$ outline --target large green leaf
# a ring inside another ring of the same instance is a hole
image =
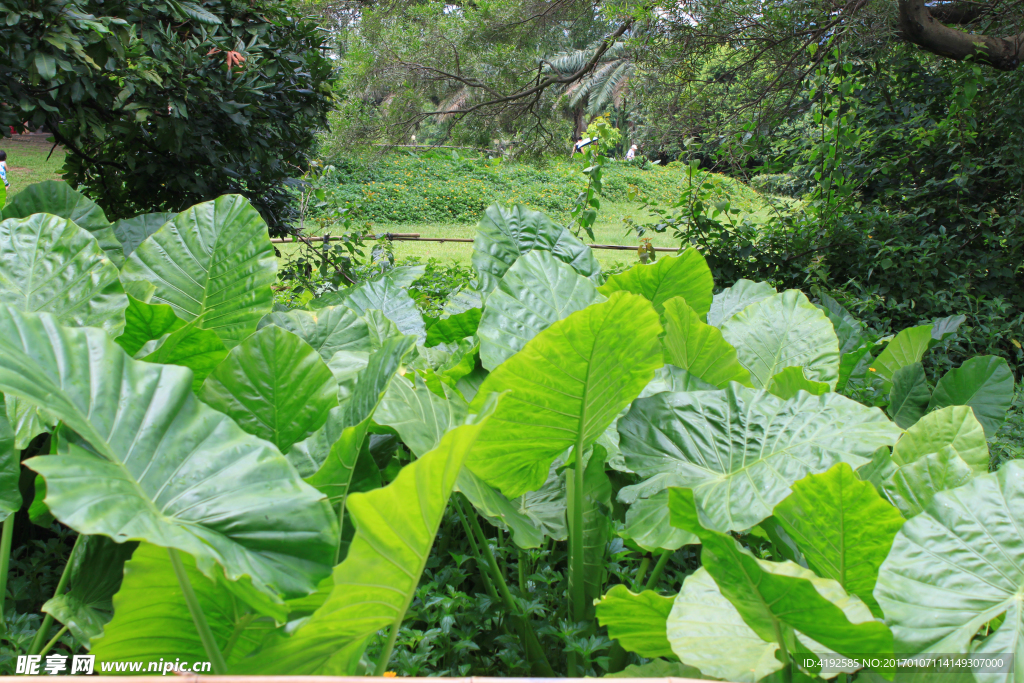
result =
[[[125,311],[125,327],[123,333],[115,341],[130,355],[134,357],[148,342],[160,339],[166,335],[179,329],[185,325],[185,321],[177,317],[172,307],[165,304],[158,305],[145,303],[128,295],[129,306]]]
[[[369,310],[378,310],[395,325],[400,333],[415,336],[421,345],[426,341],[427,333],[422,315],[407,290],[391,278],[385,277],[378,280],[365,282],[346,291],[343,304],[362,316]]]
[[[1013,398],[1014,378],[1005,359],[992,356],[978,356],[965,361],[960,367],[949,371],[938,381],[928,406],[929,410],[955,405],[972,407],[975,415],[984,428],[987,437],[992,437],[1005,419]]]
[[[20,475],[20,452],[14,448],[15,438],[14,432],[6,414],[5,397],[0,393],[0,522],[4,521],[10,515],[16,512],[21,508],[22,500],[19,487]]]
[[[748,306],[776,295],[776,290],[766,282],[755,282],[741,278],[733,285],[714,295],[712,303],[707,315],[707,323],[714,326],[718,327]]]
[[[722,680],[740,683],[753,683],[783,668],[783,664],[776,658],[777,642],[763,639],[749,627],[729,600],[724,597],[708,571],[703,567],[685,578],[681,591],[673,602],[665,627],[671,651],[685,663],[697,667],[702,673]]]
[[[663,550],[675,551],[685,545],[699,543],[697,537],[686,531],[674,527],[669,523],[670,513],[668,505],[668,489],[659,492],[647,498],[637,500],[627,509],[623,534],[645,551],[656,552]]]
[[[722,336],[736,349],[740,363],[749,370],[754,387],[766,387],[774,375],[790,366],[803,367],[808,380],[828,383],[833,389],[838,381],[839,363],[839,351],[838,342],[831,323],[821,311],[810,303],[804,294],[796,290],[788,290],[750,305],[721,324]]]
[[[623,585],[615,585],[596,604],[596,616],[601,625],[607,627],[609,637],[618,640],[623,648],[647,658],[664,657],[673,657],[673,652],[666,636],[666,621],[672,608],[673,600],[659,595],[653,591],[647,591],[637,594],[630,591]]]
[[[58,621],[68,627],[74,637],[89,648],[90,641],[101,634],[113,611],[112,598],[121,585],[124,565],[138,545],[134,543],[119,544],[104,536],[85,536],[79,541],[67,571],[70,590],[54,596],[43,605],[42,611],[51,614]],[[166,556],[167,550],[159,549]]]
[[[381,348],[370,355],[366,366],[358,374],[353,393],[330,411],[323,427],[303,442],[297,443],[288,453],[288,457],[308,482],[326,495],[333,504],[345,502],[357,463],[360,449],[375,412],[393,379],[414,346],[414,337],[399,336],[388,339]],[[341,356],[340,351],[332,361]]]
[[[813,395],[819,396],[829,392],[830,388],[829,384],[810,380],[806,378],[803,367],[787,367],[773,376],[767,386],[768,392],[784,400],[788,400],[795,397],[799,391],[804,391]]]
[[[26,218],[34,214],[51,214],[71,221],[94,236],[97,240],[101,249],[118,268],[124,263],[125,257],[123,249],[103,211],[97,204],[62,181],[47,180],[29,185],[13,197],[8,205],[0,211],[0,217],[5,220],[11,218]]]
[[[370,352],[372,348],[367,322],[353,310],[345,306],[335,306],[313,311],[293,310],[285,312],[277,311],[271,313],[261,321],[260,326],[272,324],[287,330],[301,338],[321,355],[324,361],[330,361],[337,351],[360,352]]]
[[[313,348],[297,336],[280,327],[267,326],[234,348],[206,379],[198,396],[206,404],[230,417],[249,433],[269,441],[286,453],[294,444],[307,438],[324,425],[328,412],[337,405],[337,386],[331,371]]]
[[[156,662],[160,659],[170,662],[180,659],[188,662],[209,660],[198,634],[166,549],[142,543],[124,566],[124,576],[119,590],[113,598],[114,616],[104,629],[102,636],[95,639],[90,653],[103,662],[143,661]],[[220,645],[229,669],[242,657],[257,649],[274,625],[273,619],[262,617],[237,595],[239,586],[233,586],[222,577],[212,578],[200,573],[191,557],[181,555],[184,569],[215,640]]]
[[[467,466],[486,482],[512,498],[543,486],[553,460],[579,441],[585,448],[599,437],[620,412],[653,377],[655,370],[662,365],[659,337],[662,329],[651,303],[636,295],[619,291],[604,303],[594,304],[554,324],[531,340],[523,349],[486,377],[471,405],[471,412],[495,392],[508,392],[490,422],[490,428],[479,439]]]
[[[908,429],[896,444],[892,453],[892,459],[897,466],[902,466],[916,461],[932,453],[936,453],[947,447],[951,447],[978,475],[988,471],[989,453],[983,428],[975,417],[971,408],[964,406],[950,406],[928,414]]]
[[[915,363],[900,368],[893,373],[892,382],[892,388],[889,395],[889,404],[887,411],[897,425],[905,429],[909,428],[919,420],[927,411],[929,401],[931,394],[922,363]]]
[[[48,214],[36,214],[24,219],[8,219],[0,222],[0,301],[24,311],[52,313],[62,325],[100,327],[113,337],[119,335],[124,327],[128,301],[118,278],[118,271],[89,233],[71,221]]]
[[[612,673],[607,673],[601,678],[663,678],[692,679],[699,680],[704,678],[699,670],[694,667],[675,661],[667,661],[663,659],[655,659],[643,664],[631,664],[621,671]]]
[[[635,401],[629,412],[619,420],[620,447],[628,467],[647,481],[620,491],[619,498],[625,502],[674,486],[692,487],[707,524],[720,531],[748,529],[773,513],[772,508],[790,494],[790,485],[807,475],[825,471],[840,461],[856,466],[864,464],[879,447],[893,445],[901,431],[876,408],[869,408],[832,392],[818,397],[804,393],[786,402],[766,393],[731,384],[726,390],[685,393],[662,393]]]
[[[199,320],[199,327],[215,331],[228,348],[233,348],[254,331],[261,318],[271,311],[277,266],[266,223],[243,196],[225,195],[215,200],[198,204],[177,215],[136,248],[123,267],[120,278],[126,285],[135,284],[156,286],[149,303],[171,305],[177,316],[186,321]]]
[[[736,349],[726,341],[718,329],[701,321],[699,314],[680,297],[663,302],[663,319],[665,327],[664,348],[666,362],[687,371],[691,375],[718,388],[723,388],[732,380],[751,387],[750,372],[738,362]]]
[[[891,548],[893,539],[905,521],[896,510],[882,499],[870,483],[859,480],[847,463],[839,463],[823,473],[809,476],[793,484],[791,495],[776,505],[773,514],[804,555],[809,566],[821,576],[837,581],[848,593],[855,594],[869,606],[875,615],[881,617],[881,611],[873,595],[879,567]]]
[[[893,637],[888,628],[873,619],[870,610],[856,597],[849,596],[837,582],[818,577],[812,572],[792,562],[777,563],[758,559],[730,535],[706,529],[700,522],[700,511],[695,507],[693,493],[688,489],[673,489],[669,492],[672,524],[696,534],[702,542],[701,562],[718,586],[721,592],[737,610],[745,623],[765,641],[787,641],[791,652],[796,652],[795,631],[836,653],[848,656],[870,653],[882,658],[893,653]],[[683,662],[689,659],[678,652]]]
[[[487,209],[478,227],[474,243],[473,266],[477,273],[480,290],[485,293],[492,291],[499,281],[520,256],[536,249],[550,251],[555,257],[571,266],[582,275],[596,281],[600,274],[600,267],[591,250],[564,227],[557,225],[542,213],[516,204],[510,211],[495,203]]]
[[[137,355],[137,359],[153,363],[176,365],[189,368],[193,373],[193,391],[198,392],[203,382],[211,372],[221,364],[228,355],[228,351],[218,336],[212,331],[199,328],[194,321],[158,339],[146,343]]]
[[[883,392],[888,394],[895,373],[898,369],[920,362],[927,350],[954,334],[965,318],[961,316],[955,316],[937,321],[931,325],[924,325],[905,329],[898,333],[872,363],[871,374],[877,378]]]
[[[456,488],[473,504],[474,508],[494,526],[506,529],[511,533],[513,542],[520,548],[539,548],[547,536],[559,542],[568,538],[566,484],[564,473],[558,474],[557,462],[551,466],[548,479],[542,487],[511,500],[482,481],[468,469],[464,467],[458,478]]]
[[[488,422],[494,404],[488,404],[473,423],[460,426],[446,433],[437,448],[404,467],[392,483],[382,489],[351,495],[349,505],[356,532],[345,560],[335,568],[330,596],[295,633],[244,662],[243,671],[265,674],[309,675],[313,674],[352,675],[367,640],[380,630],[403,618],[411,602],[457,477],[469,452]]]
[[[71,443],[62,437],[63,455],[36,457],[25,463],[46,478],[46,504],[57,519],[80,533],[106,535],[119,542],[141,540],[193,554],[205,574],[212,575],[219,563],[231,577],[251,576],[254,583],[287,595],[309,593],[328,569],[327,561],[338,532],[331,510],[314,489],[305,485],[280,453],[268,443],[244,433],[233,421],[200,403],[191,393],[191,372],[183,368],[133,361],[98,328],[61,328],[51,315],[23,313],[0,305],[0,390],[44,406],[84,441]]]
[[[900,652],[911,653],[929,652],[970,654],[982,658],[996,654],[1013,655],[1017,662],[1024,661],[1024,613],[1020,596],[1024,593],[1024,537],[1020,528],[1024,513],[1024,465],[1012,460],[995,473],[981,475],[959,488],[938,493],[925,512],[909,520],[897,536],[892,549],[880,569],[875,595],[884,611]],[[989,683],[1018,680],[1013,673],[974,673],[980,683]],[[973,638],[981,629],[1004,614],[1004,619],[989,626],[994,632],[979,641]]]
[[[166,223],[174,218],[175,213],[150,213],[139,215],[131,218],[118,220],[111,225],[113,231],[123,247],[124,256],[128,257],[142,242]]]
[[[491,371],[518,352],[539,333],[558,321],[600,299],[595,284],[553,256],[550,252],[539,250],[529,252],[517,260],[498,282],[496,289],[488,296],[479,325],[480,355],[484,367]]]
[[[584,593],[588,614],[593,603],[601,594],[606,573],[606,547],[612,535],[611,504],[612,486],[604,467],[606,451],[598,444],[585,464],[581,491],[577,491],[575,479],[567,476],[567,508],[570,512],[575,509],[576,496],[580,496],[582,511],[582,527],[578,530],[574,528],[573,514],[567,514],[570,538],[582,537],[582,560],[583,574],[580,578],[574,571],[569,574],[569,594],[573,596],[575,581],[582,578],[584,585]],[[572,543],[570,543],[569,563],[570,567],[576,566]]]
[[[418,374],[413,373],[407,378],[397,378],[392,381],[374,415],[374,420],[377,424],[392,427],[417,458],[436,447],[444,433],[454,426],[464,422],[468,411],[468,406],[463,398],[455,392],[447,398],[443,398],[432,392]]]
[[[840,354],[845,355],[854,351],[864,343],[863,332],[864,325],[859,321],[834,299],[823,292],[818,292],[817,295],[822,302],[818,307],[822,310],[832,323],[840,346]]]
[[[628,291],[643,296],[651,301],[657,311],[661,313],[667,300],[679,297],[696,313],[700,321],[705,320],[712,303],[713,278],[706,261],[698,250],[690,248],[678,256],[666,256],[651,264],[636,264],[631,269],[611,276],[600,289],[601,294],[608,295],[616,291]]]
[[[427,330],[426,347],[432,347],[444,343],[452,343],[476,334],[481,318],[482,308],[469,308],[469,309],[439,319],[427,319]]]
[[[975,474],[952,447],[947,446],[935,453],[930,453],[913,462],[901,466],[882,483],[883,492],[907,519],[923,512],[938,492],[959,487],[967,483]]]

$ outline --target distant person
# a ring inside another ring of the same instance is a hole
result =
[[[593,143],[596,140],[593,138],[578,138],[574,145],[574,149],[573,154],[582,153],[583,148]]]
[[[638,146],[634,144],[627,152],[625,158],[628,162],[635,158],[636,151]]]
[[[5,189],[10,187],[10,183],[7,176],[7,167],[6,162],[7,156],[5,151],[0,150],[0,179],[2,179],[5,187]]]

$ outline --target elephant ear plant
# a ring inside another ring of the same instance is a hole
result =
[[[69,638],[104,662],[188,659],[211,662],[216,674],[383,675],[402,646],[402,627],[417,618],[420,579],[456,534],[466,542],[501,635],[532,675],[708,676],[737,682],[854,676],[856,667],[829,668],[828,657],[936,651],[1024,654],[1015,599],[1023,589],[1020,469],[1014,462],[991,474],[986,440],[1003,420],[1014,378],[1003,360],[973,358],[930,385],[925,356],[963,322],[959,315],[880,339],[830,298],[743,280],[718,291],[700,252],[690,249],[606,278],[588,246],[542,214],[522,207],[488,209],[474,244],[475,282],[446,301],[441,317],[424,319],[408,290],[422,269],[398,268],[290,310],[272,303],[277,266],[264,223],[244,199],[228,195],[175,214],[152,214],[110,223],[92,202],[60,183],[47,183],[21,193],[0,220],[0,557],[6,581],[15,512],[30,504],[36,521],[51,516],[80,535],[29,652],[42,655]],[[541,577],[564,596],[562,609],[545,614],[534,592]],[[17,483],[22,472],[35,479],[35,498],[22,501]],[[1012,680],[1005,674],[978,671],[978,681]],[[537,557],[548,560],[548,575],[530,574]],[[892,679],[891,667],[862,674]]]

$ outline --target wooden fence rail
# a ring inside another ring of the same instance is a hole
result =
[[[419,233],[387,233],[380,235],[364,235],[363,239],[388,239],[392,241],[435,242],[473,243],[474,239],[464,238],[429,238],[421,237]],[[589,244],[592,249],[600,249],[630,251],[636,251],[638,247],[623,245]],[[305,239],[312,243],[329,241],[333,239],[340,239],[340,236],[323,235],[325,236],[309,236]],[[302,243],[302,241],[291,238],[274,238],[269,241],[276,244]],[[655,251],[662,252],[679,252],[677,248],[654,247]]]

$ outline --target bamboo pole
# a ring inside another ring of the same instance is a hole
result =
[[[431,238],[421,237],[419,233],[386,233],[381,235],[365,235],[362,239],[389,239],[393,241],[404,241],[469,243],[473,243],[474,239],[464,238]],[[638,247],[626,245],[589,244],[592,249],[600,249],[630,251],[636,251]],[[325,235],[324,236],[306,237],[311,242],[325,241],[329,242],[332,239],[341,239],[337,236]],[[299,243],[296,239],[288,238],[272,238],[270,242],[276,244]],[[680,249],[674,248],[654,247],[655,251],[677,253]]]

